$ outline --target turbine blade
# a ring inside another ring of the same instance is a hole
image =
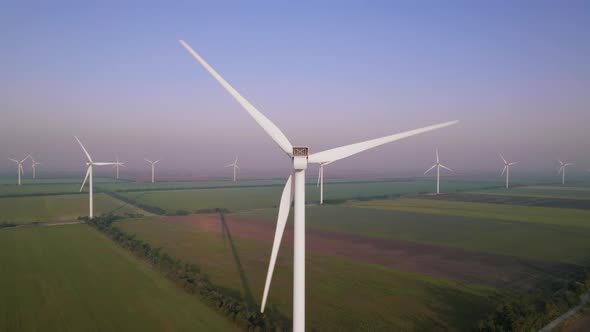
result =
[[[512,162],[508,164],[510,165],[509,166],[515,165],[521,163],[519,162]]]
[[[155,164],[159,162],[161,160],[157,160],[153,163]]]
[[[320,166],[320,168],[318,170],[318,177],[316,187],[319,187],[320,183],[321,169],[322,166]]]
[[[503,170],[502,171],[501,176],[503,176],[508,166],[504,166]]]
[[[437,164],[434,165],[424,172],[424,175],[426,175],[426,174],[437,166]]]
[[[268,294],[273,274],[280,245],[289,214],[290,207],[293,200],[293,196],[292,175],[290,175],[287,181],[282,194],[277,221],[277,225],[269,265],[261,306],[261,312],[264,312],[265,307]]]
[[[144,159],[144,160],[150,163],[154,163],[153,162],[145,158]]]
[[[560,165],[564,166],[563,165],[565,164],[560,160],[557,161],[561,164]]]
[[[332,149],[313,154],[307,159],[311,163],[320,163],[336,161],[381,145],[419,134],[456,124],[459,121],[452,121],[443,123],[412,130],[358,143],[353,144]]]
[[[237,169],[240,169],[240,167],[236,164],[232,165]]]
[[[436,160],[437,164],[440,163],[439,156],[438,147],[436,150]]]
[[[230,164],[225,166],[223,167],[230,167],[234,166],[234,164]]]
[[[17,163],[18,165],[19,161],[11,158],[7,158],[10,160]]]
[[[86,156],[87,156],[87,160],[92,163],[92,160],[89,154],[81,142],[78,138],[78,137],[75,136],[75,140],[76,139],[83,150]]]
[[[21,163],[25,161],[30,158],[32,159],[32,157],[30,154],[28,155],[22,160],[21,159]]]
[[[113,162],[95,162],[91,164],[94,164],[92,165],[98,166],[115,165],[117,164]]]
[[[182,40],[179,41],[184,47],[218,82],[250,115],[266,132],[280,147],[282,150],[290,156],[292,155],[293,146],[279,128],[260,112],[242,96],[226,81],[186,43]]]
[[[502,154],[498,152],[498,154],[501,158],[506,165],[507,163],[506,159],[502,156]]]
[[[83,182],[81,187],[80,188],[80,192],[82,191],[89,176],[90,172],[90,165],[87,169],[86,175]]]
[[[453,170],[448,167],[445,166],[441,164],[439,164],[440,166],[441,167],[449,171],[454,172]]]

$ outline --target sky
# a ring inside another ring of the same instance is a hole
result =
[[[147,2],[103,1],[90,5],[72,1],[13,1],[3,4],[0,15],[0,174],[16,171],[9,158],[22,158],[31,152],[47,171],[84,171],[84,157],[73,136],[78,135],[96,161],[112,161],[117,155],[129,165],[127,171],[149,172],[149,166],[143,159],[159,159],[162,172],[208,176],[230,175],[231,170],[222,168],[238,155],[244,176],[288,176],[289,160],[248,115],[178,43],[183,38],[256,107],[281,128],[294,145],[306,145],[313,152],[450,120],[461,120],[458,125],[384,146],[330,165],[325,175],[405,176],[422,174],[434,161],[434,150],[439,147],[443,163],[461,173],[498,172],[503,168],[497,152],[522,163],[517,172],[552,174],[559,158],[576,163],[569,172],[585,172],[590,166],[590,1],[448,1],[210,1]]]

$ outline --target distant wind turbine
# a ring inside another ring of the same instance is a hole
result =
[[[363,142],[340,147],[309,155],[307,146],[293,146],[280,129],[260,112],[242,96],[226,81],[187,44],[181,40],[179,41],[186,49],[249,114],[286,154],[293,164],[290,175],[287,180],[280,200],[277,224],[261,306],[261,313],[264,310],[280,244],[289,214],[291,204],[294,200],[294,247],[293,290],[293,332],[305,332],[305,170],[310,162],[320,164],[339,160],[376,147],[391,142],[458,123],[458,121],[452,121],[383,137]]]
[[[565,184],[565,179],[566,167],[574,164],[572,163],[565,163],[560,160],[557,161],[560,163],[560,167],[558,171],[558,174],[562,173],[562,184]]]
[[[89,218],[92,219],[93,217],[93,167],[96,166],[114,165],[116,163],[110,162],[94,162],[88,152],[85,148],[80,140],[75,135],[75,138],[79,144],[87,158],[87,162],[86,163],[87,167],[87,171],[84,180],[80,189],[80,193],[82,191],[85,185],[87,180],[89,181]]]
[[[238,157],[237,155],[235,161],[231,164],[230,164],[223,167],[233,167],[233,182],[236,182],[237,169],[238,170],[240,169],[238,165]]]
[[[156,182],[154,180],[155,164],[159,162],[161,160],[151,161],[149,160],[144,158],[147,162],[151,164],[151,181],[152,183]]]
[[[116,168],[116,179],[119,179],[119,167],[126,167],[125,164],[125,162],[120,162],[118,157],[116,157],[116,161],[113,167],[114,168]]]
[[[9,159],[17,164],[17,179],[18,181],[17,183],[20,187],[21,183],[21,175],[24,175],[24,170],[22,165],[24,161],[26,161],[29,157],[30,159],[30,155],[27,155],[25,158],[19,161],[15,159],[9,158]]]
[[[424,176],[425,175],[429,172],[436,167],[437,171],[437,189],[436,193],[439,194],[440,192],[440,168],[443,168],[449,171],[454,172],[449,168],[440,163],[439,154],[438,149],[436,149],[436,163],[430,168],[424,172]]]
[[[32,156],[30,156],[32,163],[32,175],[34,180],[36,177],[36,166],[41,164],[35,160]]]
[[[327,162],[323,163],[320,163],[320,165],[318,173],[318,181],[316,186],[319,186],[320,188],[320,205],[323,205],[323,200],[324,174],[324,166],[326,166],[332,163],[333,162]]]
[[[509,183],[510,167],[514,165],[520,163],[518,162],[507,162],[505,158],[499,153],[498,153],[504,163],[504,167],[502,171],[501,176],[503,176],[505,172],[506,176],[506,184],[505,186],[507,190],[509,187]]]

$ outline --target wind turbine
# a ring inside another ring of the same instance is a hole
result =
[[[34,180],[36,177],[36,166],[41,164],[35,160],[32,156],[30,156],[32,163],[32,175]]]
[[[293,332],[305,332],[305,170],[309,163],[322,163],[333,162],[356,154],[384,144],[429,131],[455,124],[457,121],[443,123],[358,143],[340,147],[309,155],[307,147],[299,146],[293,146],[279,128],[268,119],[243,97],[194,51],[188,44],[181,40],[179,41],[184,47],[250,115],[288,156],[294,164],[281,196],[277,221],[277,225],[271,255],[261,306],[261,313],[264,310],[280,244],[288,217],[291,204],[294,200],[294,263],[293,294]]]
[[[320,205],[323,205],[323,191],[324,171],[324,166],[325,166],[331,163],[332,162],[323,162],[325,163],[320,163],[320,165],[318,175],[318,181],[316,186],[319,186],[320,188]]]
[[[233,182],[237,182],[236,181],[237,170],[239,170],[238,161],[238,157],[237,155],[235,161],[231,164],[224,166],[227,167],[233,167]]]
[[[125,164],[125,162],[120,162],[118,157],[116,157],[116,161],[113,167],[114,168],[116,168],[116,178],[118,181],[119,177],[119,167],[126,167]]]
[[[424,176],[425,175],[430,171],[436,167],[437,169],[437,189],[436,194],[439,194],[440,192],[440,168],[443,168],[449,171],[454,172],[449,168],[440,163],[439,154],[438,149],[436,149],[436,163],[430,168],[424,172]]]
[[[561,164],[559,165],[561,165],[558,171],[558,174],[562,173],[562,184],[565,184],[565,179],[566,167],[574,164],[572,163],[565,163],[560,160],[557,161]]]
[[[80,189],[80,193],[82,191],[87,180],[89,181],[89,218],[92,219],[93,217],[93,166],[98,166],[113,165],[116,163],[110,162],[96,162],[92,161],[92,159],[90,155],[81,142],[78,137],[74,136],[77,141],[78,142],[87,158],[87,162],[86,163],[87,167],[87,171],[84,180]]]
[[[161,160],[151,161],[149,160],[144,158],[147,162],[151,164],[151,182],[154,183],[154,176],[155,164],[159,162]]]
[[[510,188],[509,187],[509,176],[510,168],[511,166],[520,163],[518,162],[507,162],[505,158],[499,153],[498,153],[504,163],[504,167],[502,171],[501,176],[503,176],[505,172],[506,174],[506,189]]]
[[[19,161],[15,159],[9,158],[9,159],[17,164],[17,176],[18,182],[17,182],[20,187],[21,184],[21,175],[25,176],[24,175],[24,170],[22,165],[24,161],[26,161],[29,157],[30,159],[30,155],[27,155],[25,158]]]

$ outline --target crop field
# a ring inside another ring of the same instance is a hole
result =
[[[542,197],[553,198],[579,199],[590,200],[590,187],[578,186],[571,187],[567,186],[528,186],[512,188],[508,190],[499,188],[482,190],[477,190],[476,193],[489,193],[501,195],[520,196]]]
[[[22,197],[0,198],[0,223],[11,223],[20,224],[36,222],[61,221],[66,220],[74,220],[81,216],[88,216],[88,194],[77,194],[75,195],[58,195],[44,196]],[[148,213],[134,206],[130,205],[104,194],[94,194],[94,211],[96,215],[112,212],[121,215],[127,213],[139,213],[148,215]]]
[[[0,276],[0,331],[174,331],[187,330],[214,331],[230,331],[234,328],[223,318],[191,296],[176,288],[166,279],[136,259],[98,232],[86,225],[62,226],[7,229],[0,230],[0,261],[2,265]]]
[[[393,330],[466,330],[491,306],[488,297],[501,294],[498,290],[480,285],[458,282],[443,278],[404,272],[378,265],[308,251],[306,268],[307,280],[307,319],[309,327],[319,331],[354,330],[388,331]],[[242,294],[243,298],[254,307],[259,305],[265,279],[271,243],[246,239],[232,232],[233,227],[230,221],[225,231],[221,231],[224,226],[221,220],[218,225],[220,232],[214,232],[182,223],[166,222],[155,218],[120,221],[119,227],[156,246],[160,246],[173,256],[198,264],[210,277],[215,284]],[[283,313],[290,316],[292,293],[292,245],[285,244],[281,249],[269,297],[269,306],[275,306]]]
[[[179,210],[194,212],[207,209],[222,208],[232,211],[246,210],[273,207],[277,205],[283,188],[283,184],[270,186],[259,186],[243,188],[229,188],[163,191],[118,192],[117,193],[138,203],[163,209],[168,213],[173,213]],[[347,183],[326,183],[324,189],[324,197],[327,201],[332,200],[341,200],[368,197],[381,197],[414,194],[433,189],[433,181],[418,180],[418,181],[367,182]],[[490,182],[466,181],[455,181],[448,184],[450,190],[467,190],[489,186]],[[319,202],[319,189],[314,185],[307,185],[307,203]]]
[[[561,208],[590,210],[590,200],[582,199],[559,198],[549,197],[540,197],[520,195],[481,193],[468,193],[462,192],[460,193],[448,193],[437,195],[423,195],[419,197],[422,199],[426,199],[442,201],[452,201],[472,203],[504,204],[511,205],[519,205],[535,207],[554,208]],[[511,207],[503,207],[503,209],[511,209]]]

